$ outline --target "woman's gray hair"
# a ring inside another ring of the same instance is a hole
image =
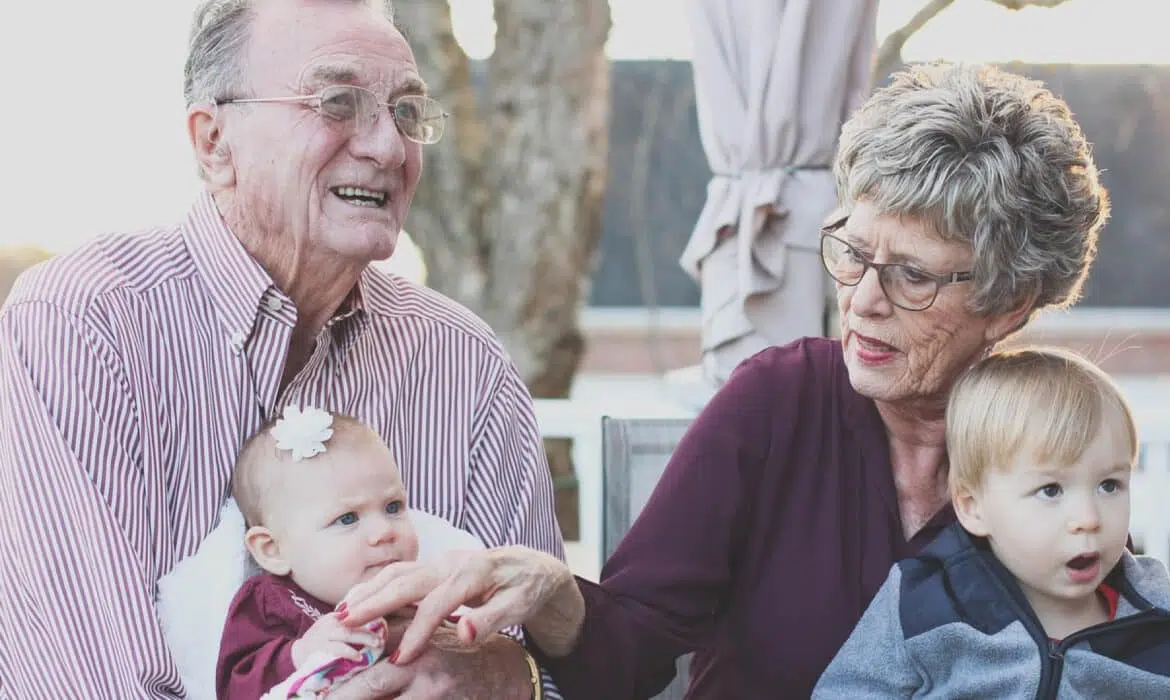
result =
[[[195,10],[184,71],[184,97],[188,106],[197,102],[210,101],[240,94],[246,90],[245,51],[249,37],[256,0],[203,0]],[[383,10],[388,20],[393,23],[392,0],[336,0],[350,2],[361,2]]]
[[[1085,137],[1066,104],[1040,83],[993,67],[934,63],[912,67],[895,75],[890,85],[879,90],[844,124],[834,168],[840,200],[846,213],[857,200],[872,202],[882,213],[922,218],[944,238],[970,244],[974,254],[972,310],[978,313],[1002,313],[1035,295],[1030,315],[1046,307],[1069,305],[1077,299],[1096,250],[1098,232],[1109,214],[1109,202]]]

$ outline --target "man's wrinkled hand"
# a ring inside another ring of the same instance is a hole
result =
[[[389,698],[400,700],[528,700],[533,696],[522,648],[514,641],[498,635],[471,647],[460,641],[452,629],[439,628],[416,660],[406,665],[396,665],[385,659],[349,679],[330,694],[330,700],[381,700]],[[408,619],[391,618],[387,650],[392,652],[405,629]]]

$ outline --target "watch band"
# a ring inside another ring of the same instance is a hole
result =
[[[525,659],[529,667],[530,673],[530,677],[533,687],[533,700],[543,700],[543,682],[540,669],[536,661],[532,655],[527,649],[524,649]]]

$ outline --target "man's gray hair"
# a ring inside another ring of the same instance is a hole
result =
[[[184,71],[184,97],[188,106],[194,103],[238,96],[246,90],[245,56],[256,0],[203,0],[195,10]],[[339,2],[360,2],[383,10],[388,20],[393,22],[392,0],[335,0]]]
[[[1090,147],[1066,103],[1038,82],[993,67],[954,65],[940,62],[912,67],[895,75],[890,85],[877,91],[844,125],[834,166],[839,196],[846,213],[857,200],[872,202],[882,213],[923,218],[945,239],[969,243],[974,252],[972,311],[986,314],[1005,312],[1033,294],[1036,298],[1030,314],[1049,306],[1066,306],[1077,300],[1095,253],[1099,231],[1109,214],[1109,196],[1100,183]]]

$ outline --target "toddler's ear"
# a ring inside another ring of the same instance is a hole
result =
[[[262,526],[254,526],[249,528],[245,536],[245,543],[248,550],[259,566],[269,573],[279,576],[287,576],[290,572],[291,568],[288,562],[281,556],[279,544],[269,529]]]
[[[958,519],[962,526],[971,534],[978,537],[987,537],[988,531],[982,513],[979,495],[968,488],[963,486],[957,486],[952,493],[952,502]]]

